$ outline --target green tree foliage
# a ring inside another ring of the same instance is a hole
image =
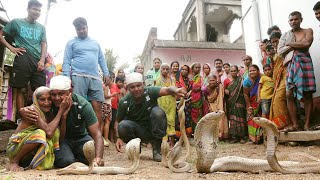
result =
[[[6,47],[5,54],[4,64],[12,66],[13,64],[14,59],[15,55],[8,49]]]
[[[114,72],[115,68],[115,66],[119,57],[113,53],[113,49],[105,49],[105,57],[108,69],[110,72]]]

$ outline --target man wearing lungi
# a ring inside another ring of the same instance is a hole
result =
[[[309,49],[313,41],[313,30],[310,28],[305,29],[300,27],[300,25],[303,19],[301,13],[297,11],[295,11],[289,14],[289,25],[291,26],[291,30],[282,35],[279,44],[278,49],[278,53],[284,57],[284,66],[287,66],[286,85],[287,104],[291,121],[287,127],[282,131],[286,132],[293,131],[302,130],[298,123],[297,112],[299,105],[300,101],[304,103],[305,117],[304,130],[309,130],[310,121],[310,117],[312,109],[313,104],[312,99],[312,95],[316,90],[316,85],[313,66],[312,60],[310,56]]]

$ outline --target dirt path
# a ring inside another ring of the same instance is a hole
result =
[[[197,173],[195,167],[192,173],[172,173],[169,169],[164,167],[159,163],[152,161],[152,157],[151,148],[143,147],[141,155],[141,161],[138,169],[134,174],[128,175],[72,175],[56,176],[56,170],[42,171],[29,170],[27,171],[13,173],[9,172],[2,172],[0,176],[0,180],[5,179],[5,177],[13,179],[23,179],[60,180],[85,180],[106,179],[110,178],[119,180],[126,179],[204,179],[257,179],[261,180],[268,179],[276,180],[281,179],[309,179],[307,180],[316,179],[320,179],[320,175],[314,174],[290,175],[282,175],[278,173],[263,172],[258,174],[246,173],[223,173],[201,174]],[[219,147],[219,157],[230,155],[255,158],[264,158],[265,154],[264,147],[263,145],[250,145],[221,143]],[[105,148],[105,153],[104,158],[105,162],[105,166],[115,166],[128,167],[130,164],[125,154],[117,153],[113,145],[112,147]],[[289,153],[300,152],[304,152],[314,156],[320,159],[320,145],[304,146],[299,146],[293,147],[289,146],[279,145],[277,154],[279,157]],[[192,145],[192,158],[189,160],[195,165],[196,159],[195,147]],[[0,157],[0,168],[1,170],[4,163],[5,156],[3,153]]]

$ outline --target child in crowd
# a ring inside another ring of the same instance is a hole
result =
[[[112,95],[109,87],[112,81],[110,78],[109,80],[105,81],[103,85],[104,94],[105,100],[102,105],[102,118],[104,123],[103,127],[103,131],[104,143],[105,146],[109,146],[109,144],[110,144],[108,139],[109,135],[109,130],[112,117],[112,108],[111,103],[112,97],[117,94],[114,94]]]
[[[110,86],[110,91],[111,95],[110,95],[112,98],[111,102],[112,110],[112,119],[110,125],[112,128],[109,129],[110,140],[113,142],[117,140],[115,139],[114,138],[114,133],[113,129],[116,116],[118,107],[119,99],[120,90],[123,86],[124,80],[122,77],[116,77],[115,83],[111,82]]]
[[[258,103],[260,103],[262,111],[262,117],[267,118],[269,118],[270,109],[271,103],[271,99],[273,95],[274,87],[274,83],[272,77],[272,69],[270,65],[271,64],[267,64],[263,66],[264,74],[261,78],[259,82],[258,93]]]
[[[261,58],[262,56],[261,64],[264,66],[266,64],[267,58],[266,47],[268,43],[268,39],[264,39],[262,42],[261,40],[259,46],[261,53]]]
[[[144,71],[144,67],[141,63],[137,63],[134,69],[134,72],[141,73],[143,76]]]
[[[271,68],[275,67],[274,66],[273,57],[274,59],[275,54],[275,50],[273,46],[271,45],[273,44],[268,44],[266,48],[267,58],[266,64],[270,64]]]
[[[158,98],[158,105],[163,109],[166,114],[167,118],[167,134],[164,138],[164,140],[168,140],[171,149],[174,145],[174,137],[176,133],[175,130],[175,125],[176,105],[176,101],[175,97],[171,95],[166,95],[168,96],[163,96]],[[160,75],[157,79],[155,84],[156,86],[165,87],[175,86],[175,80],[170,74],[170,68],[169,64],[165,63],[163,63],[160,67]]]

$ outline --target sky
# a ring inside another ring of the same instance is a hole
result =
[[[88,23],[89,36],[97,40],[100,44],[102,49],[113,49],[114,54],[119,56],[118,66],[126,62],[130,62],[133,58],[142,53],[149,31],[152,27],[156,27],[158,31],[158,39],[172,40],[175,32],[182,18],[182,14],[187,5],[190,0],[57,0],[57,4],[52,5],[49,12],[48,21],[46,28],[47,32],[48,52],[53,55],[56,55],[55,62],[60,64],[63,60],[63,51],[67,41],[77,36],[71,21],[80,16],[86,18]],[[2,4],[6,10],[10,19],[17,18],[23,18],[27,16],[27,6],[28,0],[1,0]],[[44,24],[47,7],[47,0],[38,0],[43,4],[42,13],[37,22]],[[7,19],[3,11],[0,15]]]

